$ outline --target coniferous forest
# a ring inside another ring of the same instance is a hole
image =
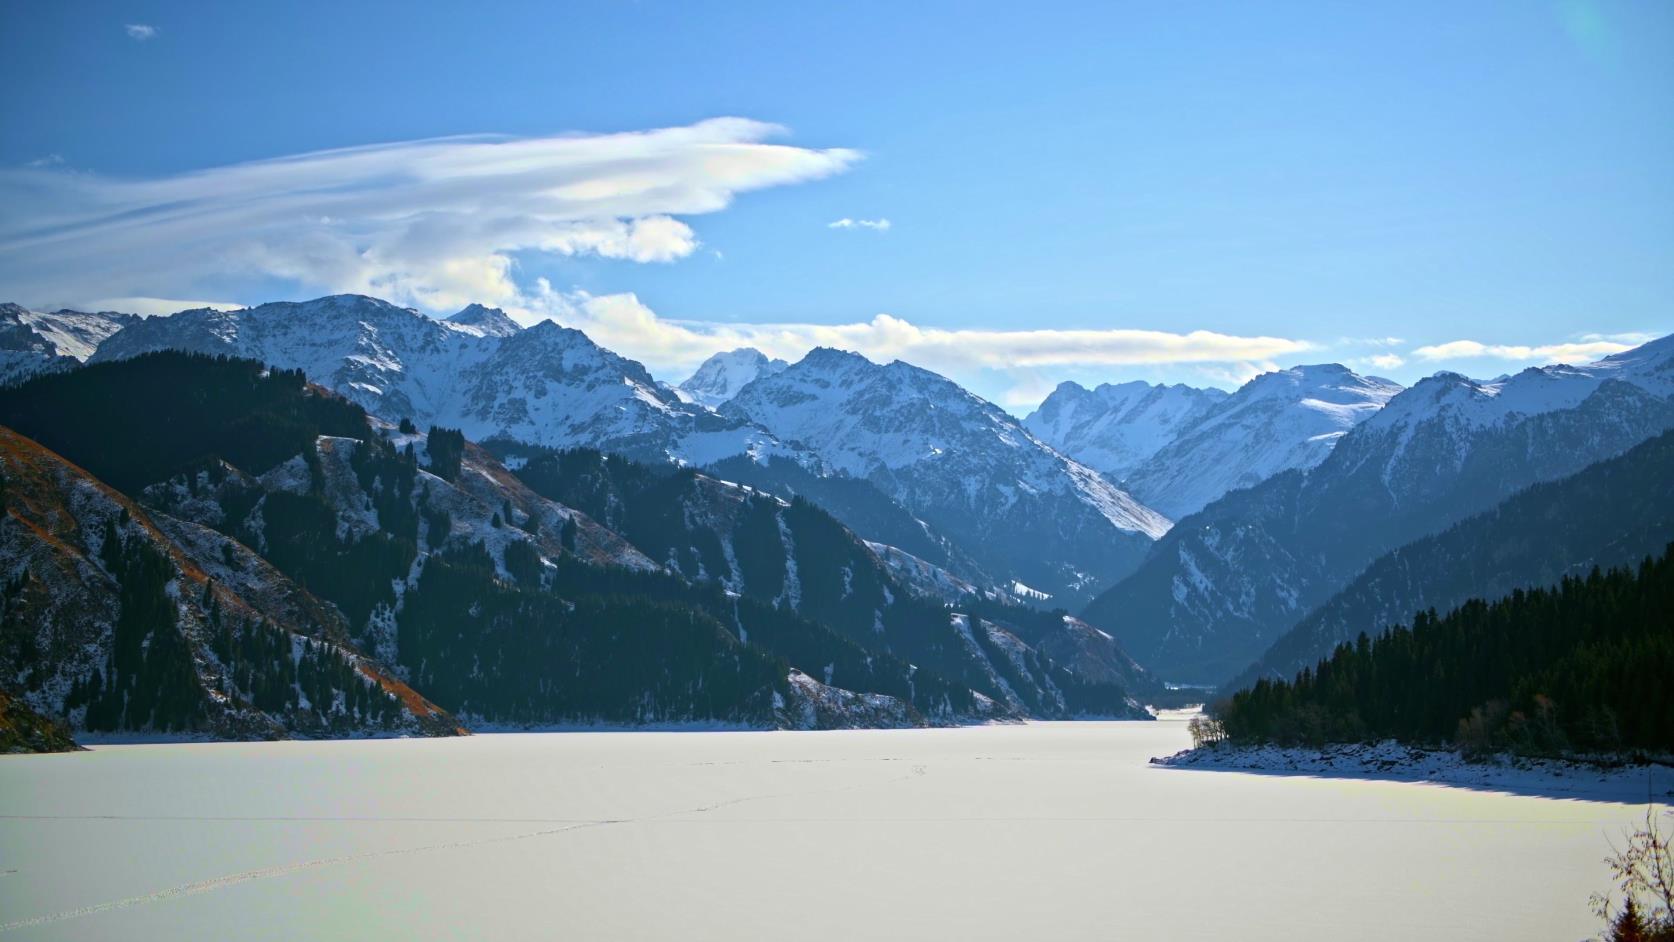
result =
[[[1213,711],[1230,741],[1308,744],[1394,739],[1425,744],[1456,744],[1469,755],[1505,751],[1536,755],[1628,751],[1666,755],[1674,751],[1674,598],[1674,548],[1635,567],[1592,572],[1548,588],[1517,592],[1497,601],[1474,600],[1444,615],[1426,611],[1374,641],[1363,635],[1289,681],[1265,679],[1218,705]]]

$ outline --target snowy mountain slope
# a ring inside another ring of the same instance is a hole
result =
[[[34,312],[12,303],[0,304],[0,385],[17,382],[42,372],[67,369],[86,361],[103,341],[123,327],[140,320],[136,315],[109,312],[87,313],[74,311]]]
[[[879,525],[866,534],[953,569],[963,578],[1026,583],[1061,598],[1077,599],[1130,566],[1167,523],[1090,470],[1042,447],[1007,415],[937,376],[902,365],[876,369],[884,383],[871,391],[885,396],[892,385],[902,396],[886,417],[865,397],[830,402],[832,428],[796,428],[810,439],[871,430],[875,455],[900,447],[943,447],[949,453],[913,468],[895,460],[871,463],[876,473],[867,474],[853,452],[793,446],[738,411],[716,412],[686,401],[636,363],[592,343],[585,335],[548,321],[520,330],[499,312],[474,306],[443,322],[369,297],[338,296],[297,303],[276,303],[234,312],[190,311],[133,324],[105,342],[92,359],[101,363],[163,348],[245,357],[303,372],[384,419],[461,429],[471,441],[492,441],[507,461],[544,448],[592,447],[653,463],[672,462],[701,467],[723,462],[774,463],[801,482],[796,491],[849,514],[856,524]],[[777,379],[772,362],[735,350],[704,371],[710,392],[732,388],[754,364],[756,382]],[[1052,552],[1045,558],[1022,546],[977,557],[972,547],[993,544],[992,534],[1022,526]],[[904,510],[893,515],[878,501],[831,484],[844,470],[855,473]],[[900,517],[914,518],[923,535],[905,532]],[[880,421],[897,425],[880,438]]]
[[[1376,413],[1403,388],[1397,384],[1374,377],[1363,377],[1338,364],[1296,367],[1258,376],[1231,395],[1214,404],[1121,480],[1138,499],[1177,519],[1195,512],[1234,488],[1249,487],[1284,470],[1310,468],[1322,461],[1348,429]]]
[[[720,413],[761,426],[786,443],[807,448],[837,471],[870,481],[922,519],[955,538],[988,572],[1015,578],[1060,597],[1080,598],[1099,582],[1131,567],[1157,537],[1166,532],[1170,522],[1089,469],[1043,445],[1005,412],[938,375],[898,361],[882,367],[854,354],[820,347],[784,371],[755,379],[723,406]]]
[[[753,348],[742,348],[715,354],[703,362],[691,376],[676,387],[683,399],[714,409],[733,397],[741,389],[758,376],[775,374],[790,365],[784,360],[769,358]]]
[[[947,623],[946,610],[901,588],[858,538],[804,500],[787,502],[687,470],[576,451],[545,455],[578,467],[568,484],[613,526],[534,489],[541,456],[514,473],[454,431],[411,432],[369,421],[364,412],[289,371],[265,370],[254,361],[162,353],[91,366],[0,391],[0,418],[42,428],[63,446],[117,479],[184,545],[203,546],[201,568],[226,587],[240,587],[261,566],[309,587],[354,646],[387,662],[395,673],[468,724],[715,721],[767,725],[815,722],[841,724],[903,719],[882,697],[900,700],[910,721],[947,723],[1024,716],[1003,703],[982,662],[972,660]],[[1125,710],[1122,688],[1082,684],[1066,674],[1055,682],[1083,711]],[[1055,699],[1026,702],[1031,715],[1062,716]],[[793,682],[786,669],[797,668],[828,688],[815,692]]]
[[[585,451],[536,456],[516,472],[533,490],[584,510],[634,543],[646,555],[688,580],[719,585],[731,596],[746,598],[814,620],[875,655],[892,655],[978,693],[1020,716],[1049,718],[1065,716],[1062,699],[1033,685],[1015,700],[996,682],[987,654],[977,653],[949,632],[946,611],[939,597],[922,598],[919,588],[898,578],[904,554],[864,543],[825,512],[804,500],[785,501],[759,491],[687,470],[668,472]],[[1077,701],[1078,709],[1125,712],[1125,695],[1108,691],[1082,691]],[[797,666],[829,685],[854,686],[841,669],[793,659]],[[912,705],[934,720],[951,717],[922,691],[914,691]]]
[[[1183,385],[1164,386],[1138,381],[1119,384],[1102,384],[1091,391],[1073,382],[1062,383],[1022,423],[1033,435],[1062,453],[1118,481],[1173,440],[1211,408],[1228,396],[1223,390],[1195,388]]]
[[[968,596],[979,595],[982,591],[976,585],[959,578],[946,570],[896,547],[867,540],[866,545],[899,583],[925,597],[938,599],[948,602],[956,602]]]
[[[1497,504],[1525,486],[1562,477],[1618,454],[1674,425],[1673,341],[1667,338],[1587,366],[1535,368],[1498,382],[1480,383],[1441,373],[1395,396],[1384,409],[1346,434],[1323,462],[1309,471],[1286,471],[1248,490],[1234,491],[1178,524],[1134,574],[1088,606],[1083,617],[1110,626],[1131,653],[1170,680],[1218,684],[1245,667],[1308,612],[1342,589],[1375,558]]]
[[[289,369],[302,369],[311,380],[333,390],[375,414],[392,420],[409,417],[424,425],[444,423],[457,412],[457,387],[467,371],[487,360],[499,346],[501,338],[486,336],[478,328],[449,324],[377,299],[343,294],[302,302],[276,302],[234,311],[199,309],[145,319],[122,330],[103,343],[89,362],[109,362],[163,349],[247,358]]]
[[[1134,691],[1143,691],[1155,683],[1147,671],[1126,653],[1109,633],[1072,616],[1062,615],[1061,629],[1047,632],[1034,639],[1035,646],[1042,652],[1078,676],[1100,683],[1115,684]]]
[[[342,617],[233,540],[191,524],[148,512],[72,464],[8,428],[0,427],[0,463],[7,485],[5,514],[0,519],[0,566],[6,574],[0,671],[28,704],[44,714],[66,717],[77,730],[190,733],[225,738],[269,738],[289,735],[452,734],[461,732],[451,718],[396,679],[385,666],[354,649]]]
[[[482,336],[505,337],[518,333],[523,328],[513,320],[502,309],[486,307],[480,304],[472,304],[445,319],[447,323],[468,328]]]
[[[821,507],[866,541],[892,546],[973,585],[992,586],[997,580],[987,574],[956,541],[913,513],[870,481],[838,474],[820,473],[823,465],[809,456],[795,460],[775,456],[764,461],[742,455],[706,466],[705,471],[714,477],[743,484],[788,500],[800,497]]]
[[[164,349],[251,358],[289,369],[297,369],[380,417],[462,429],[471,440],[502,438],[548,447],[591,446],[653,460],[702,464],[731,455],[776,452],[771,436],[682,401],[636,363],[595,345],[582,333],[547,321],[522,330],[500,311],[473,305],[443,322],[374,298],[342,294],[303,302],[277,302],[237,311],[192,310],[131,324],[101,345],[91,362],[106,362]]]
[[[451,410],[443,413],[443,423],[460,427],[474,440],[505,438],[547,447],[594,447],[649,461],[700,465],[738,454],[764,455],[785,453],[771,437],[758,429],[685,402],[649,374],[642,365],[596,345],[581,332],[545,321],[504,339],[487,359],[462,371]]]
[[[1474,598],[1492,601],[1517,590],[1555,585],[1566,577],[1584,577],[1591,569],[1631,566],[1662,553],[1674,540],[1674,432],[1665,432],[1620,455],[1588,467],[1569,477],[1528,487],[1489,510],[1377,558],[1347,586],[1301,620],[1226,689],[1238,689],[1264,676],[1289,679],[1300,669],[1330,655],[1337,645],[1364,633],[1375,638],[1391,625],[1409,624],[1417,611],[1447,612]]]

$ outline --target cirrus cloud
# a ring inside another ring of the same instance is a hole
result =
[[[512,276],[516,252],[585,255],[642,262],[668,262],[691,255],[701,243],[681,217],[718,212],[744,192],[811,181],[843,172],[862,157],[850,148],[811,149],[772,142],[784,128],[743,118],[718,118],[680,127],[634,132],[530,138],[469,137],[436,139],[309,153],[147,179],[124,179],[38,167],[0,170],[0,278],[16,298],[78,301],[94,297],[173,297],[183,290],[202,291],[236,277],[292,280],[307,291],[368,293],[438,312],[475,301],[514,306],[525,298]],[[61,298],[66,285],[74,285],[81,298]]]
[[[124,31],[131,39],[141,42],[147,41],[156,37],[159,31],[155,26],[144,24],[127,24]]]

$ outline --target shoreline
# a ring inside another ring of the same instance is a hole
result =
[[[1302,747],[1210,745],[1150,759],[1151,766],[1174,770],[1241,772],[1258,774],[1423,783],[1551,797],[1638,804],[1674,802],[1674,766],[1660,762],[1610,764],[1602,762],[1497,755],[1485,761],[1467,760],[1456,751],[1407,745],[1387,739],[1381,742],[1332,744],[1316,748]]]

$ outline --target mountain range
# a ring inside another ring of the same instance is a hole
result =
[[[0,392],[6,513],[0,552],[13,581],[0,614],[0,676],[26,706],[92,731],[183,732],[220,736],[353,735],[579,723],[717,722],[755,726],[898,725],[1081,715],[1144,717],[1136,698],[1154,684],[1113,647],[1079,642],[1064,618],[978,599],[959,611],[896,580],[881,556],[825,512],[690,471],[586,451],[541,452],[514,473],[455,430],[384,424],[290,370],[267,370],[259,362],[163,352],[46,375]],[[1046,642],[1089,663],[1096,677],[1070,671],[1034,646]]]
[[[370,297],[334,296],[306,302],[267,304],[239,311],[191,310],[130,324],[101,344],[89,362],[110,362],[161,349],[244,357],[303,372],[386,421],[459,428],[472,441],[503,443],[500,454],[514,460],[517,449],[592,447],[648,462],[703,467],[738,458],[759,464],[781,459],[820,476],[868,481],[888,500],[958,544],[963,556],[980,564],[965,575],[1005,588],[1018,583],[1068,604],[1079,604],[1132,568],[1169,522],[1096,473],[1042,444],[1008,414],[935,374],[901,363],[878,365],[856,355],[818,349],[790,367],[750,350],[732,351],[707,361],[679,390],[657,382],[642,365],[598,346],[581,333],[546,320],[523,329],[501,312],[474,305],[443,321]],[[890,534],[868,532],[869,517],[844,521],[868,538],[890,541]],[[1016,540],[997,548],[990,537],[1001,525]],[[841,425],[852,440],[839,445],[823,437]],[[980,506],[992,519],[973,522],[971,512]],[[817,427],[815,418],[827,409],[828,428]],[[807,396],[794,408],[786,397]]]
[[[1674,338],[1665,338],[1588,365],[1539,367],[1486,383],[1450,373],[1437,374],[1392,397],[1385,406],[1342,436],[1325,460],[1311,469],[1286,471],[1247,489],[1233,491],[1177,523],[1133,575],[1090,604],[1081,615],[1096,624],[1122,622],[1116,635],[1141,662],[1176,680],[1209,684],[1224,682],[1253,662],[1289,628],[1344,587],[1378,556],[1488,509],[1529,485],[1563,477],[1618,454],[1674,425]]]
[[[1407,388],[1330,363],[1264,373],[1231,393],[1182,386],[1062,384],[1024,420],[919,367],[821,347],[791,364],[747,348],[714,355],[678,386],[552,321],[524,327],[503,311],[475,304],[442,321],[374,298],[346,295],[148,318],[0,305],[0,463],[7,514],[1,525],[0,681],[18,715],[66,716],[79,730],[187,730],[217,736],[412,734],[565,723],[719,722],[756,726],[912,725],[1029,717],[1136,716],[1171,683],[1236,687],[1312,665],[1338,643],[1470,598],[1493,597],[1652,551],[1674,531],[1666,430],[1674,427],[1674,338],[1581,366],[1545,366],[1486,381],[1441,372]],[[180,597],[171,618],[141,626],[123,611],[158,611]]]

